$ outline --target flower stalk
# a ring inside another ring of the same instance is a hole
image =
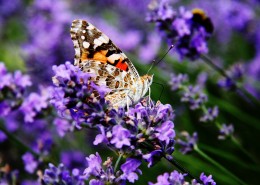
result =
[[[238,182],[243,185],[246,185],[246,183],[231,172],[216,161],[210,157],[202,151],[201,151],[197,145],[194,146],[194,151],[195,151],[202,157],[214,165],[227,174],[231,177]]]
[[[39,155],[38,153],[37,153],[24,143],[13,134],[9,132],[6,128],[5,129],[1,123],[0,126],[0,130],[6,134],[11,141],[12,141],[18,146],[25,152],[28,151],[34,155],[34,157],[37,157],[38,159]]]
[[[192,179],[196,179],[197,182],[202,183],[203,183],[199,178],[195,178],[195,176],[194,176],[186,169],[179,164],[174,158],[173,156],[170,160],[169,158],[165,156],[165,159],[176,167],[179,169],[177,170],[179,170],[183,173],[188,174],[186,175]]]
[[[247,101],[247,102],[256,107],[260,107],[260,102],[250,93],[245,89],[243,87],[239,87],[234,80],[229,77],[226,73],[225,71],[215,64],[213,62],[210,58],[202,54],[200,57],[202,60],[203,61],[210,66],[221,75],[226,78],[230,80],[232,83],[234,87],[233,88],[235,89],[239,96],[240,96]]]

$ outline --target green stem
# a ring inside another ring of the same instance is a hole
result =
[[[253,162],[257,164],[259,163],[251,154],[247,152],[248,151],[244,149],[237,139],[233,136],[231,136],[231,140],[244,154]]]
[[[247,152],[239,142],[234,136],[231,136],[231,140],[238,148],[239,149],[253,162],[256,163],[258,163],[257,160],[254,159],[254,157],[252,157],[250,153]],[[214,122],[217,128],[220,129],[221,129],[221,124],[217,121]],[[205,105],[202,105],[202,109],[204,113],[206,110],[206,109]]]
[[[114,169],[115,173],[116,171],[121,159],[122,159],[123,154],[121,152],[117,160],[115,165]]]
[[[195,145],[194,148],[195,151],[201,156],[210,162],[224,172],[241,184],[246,185],[246,183],[240,179],[231,172],[224,167],[216,161],[210,157],[202,151],[199,149],[197,145]]]
[[[191,179],[197,179],[195,180],[199,183],[203,183],[202,182],[199,178],[195,178],[190,172],[183,167],[182,167],[172,156],[170,160],[169,157],[166,157],[165,153],[163,157],[166,159],[166,160],[172,164],[177,168],[183,173],[187,174]],[[145,142],[143,143],[144,147],[148,148],[152,150],[153,148],[153,146],[149,143]]]
[[[238,87],[235,81],[228,76],[224,70],[215,64],[213,63],[211,59],[204,55],[201,55],[201,59],[209,65],[220,74],[224,77],[230,80],[234,86],[235,89],[238,94],[248,102],[255,105],[259,107],[260,106],[260,102],[250,93],[242,87]]]
[[[183,173],[187,174],[187,176],[188,176],[192,179],[197,179],[195,180],[199,183],[203,183],[199,178],[195,178],[190,172],[183,167],[172,157],[172,159],[168,159],[165,155],[164,157],[165,159],[176,167]]]
[[[4,132],[8,137],[11,141],[12,141],[18,146],[22,147],[22,150],[27,151],[28,151],[34,155],[34,156],[38,158],[39,156],[39,154],[37,153],[24,143],[21,141],[16,137],[15,136],[14,134],[10,133],[7,129],[2,126],[4,125],[0,125],[0,130]]]

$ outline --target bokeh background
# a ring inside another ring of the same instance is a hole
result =
[[[151,70],[154,75],[154,81],[164,85],[153,84],[151,96],[154,101],[160,100],[164,104],[171,104],[175,112],[175,123],[176,140],[180,139],[184,130],[191,135],[197,131],[197,146],[203,154],[195,150],[185,154],[181,153],[182,145],[177,144],[173,155],[180,164],[196,176],[203,172],[211,174],[218,184],[238,184],[238,182],[221,168],[224,167],[247,184],[259,184],[258,176],[260,172],[259,160],[260,152],[259,134],[260,130],[259,108],[260,88],[260,2],[256,0],[233,0],[205,1],[173,0],[168,2],[177,13],[181,6],[190,11],[195,8],[202,8],[214,25],[214,31],[208,42],[208,51],[207,55],[213,62],[233,78],[239,88],[245,89],[250,95],[251,99],[246,95],[232,88],[227,80],[206,62],[201,59],[192,60],[186,57],[180,57],[179,53],[172,49],[162,62]],[[74,19],[86,19],[110,37],[117,46],[122,49],[135,65],[141,75],[145,74],[150,67],[153,60],[158,61],[169,48],[168,44],[162,33],[157,29],[156,24],[147,21],[148,5],[155,1],[143,0],[11,0],[0,0],[0,61],[4,63],[9,71],[21,70],[25,74],[29,74],[33,85],[24,92],[28,95],[32,92],[37,92],[39,97],[43,97],[47,86],[52,85],[52,66],[64,63],[68,61],[73,63],[74,50],[69,31],[71,23]],[[24,114],[14,111],[1,118],[1,124],[8,128],[10,132],[33,148],[40,143],[49,143],[48,156],[55,163],[63,162],[70,168],[75,167],[84,168],[85,156],[100,150],[104,158],[113,154],[105,148],[93,146],[94,135],[91,131],[57,134],[55,124],[48,120],[35,119],[30,123],[24,122]],[[173,75],[185,74],[189,77],[185,85],[199,86],[199,92],[206,95],[205,107],[218,107],[218,115],[211,121],[201,122],[200,118],[206,110],[200,109],[192,110],[188,104],[182,101],[185,92],[181,90],[173,90],[172,83]],[[24,170],[23,162],[21,157],[26,151],[9,137],[1,133],[0,154],[0,166],[10,165],[10,168],[19,170],[19,178],[21,183],[29,182],[33,184],[37,179],[36,173],[30,174]],[[173,171],[175,167],[163,160],[149,170],[144,164],[142,168],[143,173],[136,184],[145,184],[149,181],[155,182],[158,175],[166,171]],[[234,130],[232,136],[222,140],[218,139],[222,123],[233,124]],[[205,154],[218,163],[220,167],[206,157],[202,155]],[[191,141],[190,148],[194,146]],[[44,170],[44,164],[40,167]]]

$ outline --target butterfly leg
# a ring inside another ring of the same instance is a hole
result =
[[[148,107],[150,107],[151,97],[150,99],[151,91],[151,90],[149,86],[148,93],[148,104],[147,102]]]
[[[133,97],[132,99],[131,97],[128,93],[127,95],[127,113],[129,110],[129,105],[130,107],[129,103],[131,100],[131,105],[135,104],[134,103]]]

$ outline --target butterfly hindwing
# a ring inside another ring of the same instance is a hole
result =
[[[108,64],[105,64],[99,61],[89,60],[84,63],[82,67],[82,71],[93,74],[92,81],[96,84],[101,86],[105,86],[114,91],[118,89],[129,89],[136,79],[130,73],[120,69]]]

